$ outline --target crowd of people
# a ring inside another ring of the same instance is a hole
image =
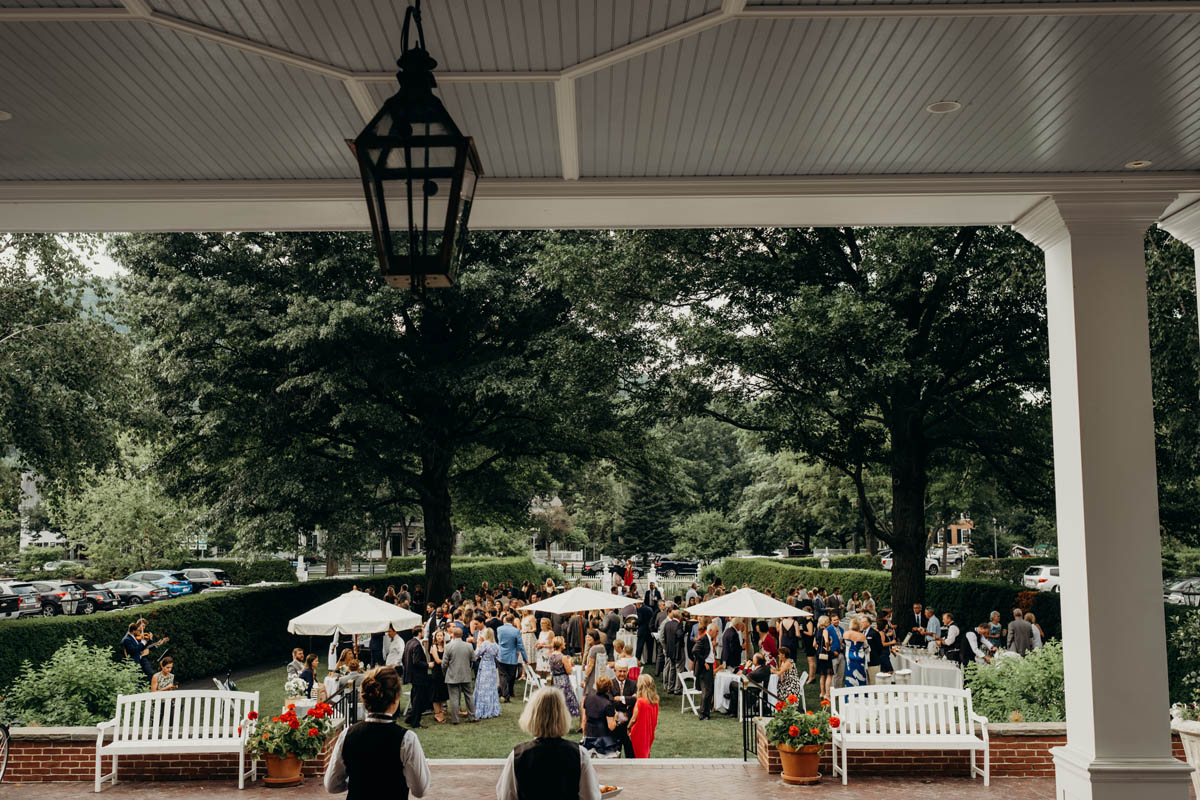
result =
[[[823,699],[836,687],[872,684],[881,672],[892,672],[891,653],[900,645],[932,649],[960,664],[989,662],[1001,647],[1020,654],[1041,647],[1046,637],[1033,616],[1016,609],[1005,627],[998,612],[964,632],[953,614],[914,604],[911,615],[878,605],[867,591],[843,598],[839,589],[797,587],[783,600],[798,610],[794,617],[755,621],[688,614],[689,607],[725,593],[719,581],[702,593],[696,585],[668,599],[652,581],[643,592],[629,575],[610,590],[615,596],[612,610],[557,615],[525,608],[564,589],[554,583],[482,585],[472,593],[460,585],[444,603],[426,602],[421,624],[405,631],[388,630],[361,644],[349,636],[333,644],[327,677],[318,680],[318,655],[294,652],[288,676],[301,678],[314,699],[329,699],[352,683],[359,690],[369,717],[343,733],[325,781],[328,788],[355,782],[355,754],[376,747],[395,747],[403,763],[406,789],[418,797],[430,778],[415,734],[402,728],[384,733],[363,726],[394,719],[403,682],[410,684],[410,703],[404,719],[409,728],[420,728],[427,714],[438,724],[472,723],[500,716],[522,677],[544,687],[532,692],[519,723],[534,739],[516,747],[509,756],[496,790],[499,798],[539,796],[598,796],[591,758],[647,758],[653,746],[662,693],[680,695],[690,674],[701,694],[698,718],[709,719],[713,711],[715,675],[727,670],[745,674],[750,697],[763,695],[772,675],[779,676],[775,696],[803,695],[807,683],[816,683]],[[409,606],[416,593],[403,586],[384,595],[389,602]],[[731,696],[727,715],[737,715],[737,699]]]

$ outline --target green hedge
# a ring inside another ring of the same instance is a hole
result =
[[[281,559],[268,559],[246,562],[230,559],[201,559],[185,561],[181,569],[195,568],[220,569],[225,571],[234,585],[243,586],[264,581],[271,582],[293,582],[297,580],[295,569],[289,561]]]
[[[43,663],[68,639],[80,636],[90,645],[110,646],[115,657],[129,623],[141,616],[147,617],[149,629],[158,636],[171,636],[171,642],[165,646],[176,659],[176,673],[182,681],[223,674],[228,670],[255,665],[274,659],[285,665],[292,647],[315,648],[323,653],[327,644],[323,637],[295,637],[286,632],[288,620],[347,591],[353,584],[362,589],[373,588],[380,597],[388,584],[418,583],[424,580],[423,571],[324,579],[281,586],[244,589],[182,597],[115,612],[94,615],[13,620],[0,624],[0,685],[17,675],[22,660]],[[473,588],[485,580],[493,584],[500,580],[544,580],[544,570],[525,558],[511,558],[452,565],[453,581]],[[154,655],[162,656],[161,647]]]
[[[891,577],[889,572],[881,570],[813,569],[767,559],[726,559],[718,572],[728,586],[747,584],[759,589],[769,588],[782,597],[798,586],[831,588],[837,585],[845,598],[854,592],[869,591],[879,607],[889,605],[891,596]],[[938,612],[950,611],[961,624],[972,625],[987,619],[992,610],[1000,611],[1005,625],[1011,618],[1011,609],[1018,606],[1019,588],[1006,584],[973,580],[942,578],[929,578],[926,584],[927,590],[926,602]],[[1058,608],[1058,596],[1050,593],[1038,593],[1032,599],[1033,611],[1049,637],[1061,637],[1061,618]]]
[[[978,558],[967,559],[962,568],[961,574],[963,578],[993,581],[1020,585],[1022,576],[1030,566],[1057,565],[1059,559],[1050,557],[1032,557],[1030,558],[1004,558],[1000,559]]]
[[[830,569],[883,570],[880,557],[867,554],[850,554],[846,555],[829,556]],[[821,569],[821,557],[800,558],[779,559],[777,563],[816,569]]]
[[[413,556],[406,556],[392,557],[388,559],[386,568],[388,573],[415,571],[422,571],[425,559],[425,555],[415,555]],[[495,556],[454,556],[451,563],[467,564],[497,560]]]

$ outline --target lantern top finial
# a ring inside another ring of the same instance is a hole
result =
[[[399,68],[397,79],[402,89],[409,93],[422,93],[430,91],[437,86],[433,71],[439,64],[426,50],[420,11],[420,0],[415,0],[414,4],[407,8],[402,30],[402,54],[396,63]],[[410,25],[415,21],[416,37],[415,44],[410,45]]]

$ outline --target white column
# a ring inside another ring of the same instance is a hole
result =
[[[1058,800],[1188,800],[1190,768],[1171,757],[1148,329],[1144,233],[1173,197],[1158,194],[1113,198],[1053,197],[1031,210],[1013,226],[1045,251],[1055,479],[1066,685],[1067,745],[1054,749]]]
[[[1159,224],[1160,227],[1193,249],[1196,274],[1197,298],[1198,306],[1200,306],[1200,200],[1164,218]]]

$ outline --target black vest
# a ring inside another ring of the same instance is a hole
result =
[[[348,788],[347,800],[377,800],[384,797],[408,800],[409,791],[400,758],[402,743],[409,731],[393,723],[363,721],[355,724],[347,731],[342,747],[341,756],[346,769]]]
[[[576,743],[559,738],[555,739],[538,739],[520,744],[514,748],[514,768],[519,800],[545,800],[550,797],[559,800],[578,800],[581,769],[580,746]]]

